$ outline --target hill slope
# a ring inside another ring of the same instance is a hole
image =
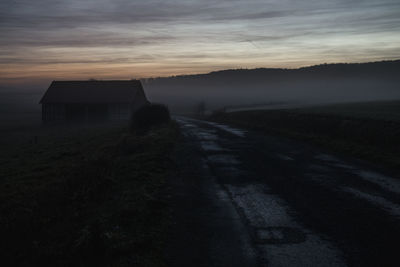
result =
[[[168,77],[164,78],[144,79],[143,83],[151,100],[157,102],[167,102],[175,112],[185,112],[193,110],[194,106],[200,102],[205,101],[209,109],[214,109],[229,105],[237,105],[267,103],[271,102],[308,103],[312,104],[323,103],[380,100],[400,99],[400,91],[398,87],[400,80],[400,60],[367,63],[347,64],[326,64],[296,69],[270,69],[264,68],[250,69],[225,70],[203,74]]]

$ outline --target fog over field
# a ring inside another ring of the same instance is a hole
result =
[[[343,102],[353,102],[400,99],[399,79],[400,61],[392,61],[362,64],[336,64],[322,65],[298,69],[277,69],[229,70],[200,75],[192,75],[144,80],[144,86],[151,101],[167,103],[174,112],[191,112],[197,104],[204,101],[208,110],[219,109],[228,106],[257,105],[267,104],[304,105],[310,105]]]
[[[358,64],[328,64],[296,69],[251,69],[225,70],[204,74],[142,79],[144,89],[150,101],[167,104],[173,113],[189,114],[194,112],[199,103],[204,102],[208,111],[219,109],[226,107],[257,106],[266,105],[273,108],[346,102],[358,102],[380,100],[391,100],[400,99],[400,72],[400,61],[385,61],[381,62]],[[13,88],[7,87],[0,88],[1,120],[5,123],[11,122],[15,124],[19,121],[27,119],[37,123],[40,119],[40,107],[39,102],[50,83],[43,83],[39,85],[25,85]]]
[[[20,126],[33,125],[31,124],[37,125],[41,122],[41,108],[39,104],[39,101],[46,88],[43,89],[43,91],[37,90],[33,90],[27,86],[27,88],[0,88],[0,130],[6,129],[11,126],[19,127]]]

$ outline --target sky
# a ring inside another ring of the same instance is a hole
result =
[[[274,67],[293,68],[324,63],[351,62],[361,62],[400,59],[400,0],[204,0],[37,0],[0,0],[0,86],[8,85],[47,82],[52,80],[81,79],[126,79],[200,73],[223,69],[240,68]]]

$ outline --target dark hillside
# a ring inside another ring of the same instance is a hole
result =
[[[224,70],[205,74],[178,76],[163,78],[146,79],[142,80],[151,100],[167,102],[174,112],[191,112],[194,106],[201,101],[205,101],[209,109],[214,109],[232,105],[254,104],[279,101],[291,103],[303,103],[308,104],[342,102],[400,99],[400,91],[398,87],[400,80],[400,60],[353,64],[326,64],[296,69],[269,69],[265,68],[251,69]]]

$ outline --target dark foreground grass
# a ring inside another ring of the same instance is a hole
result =
[[[400,101],[364,103],[333,105],[323,107],[279,110],[266,110],[246,111],[227,113],[217,113],[210,117],[211,120],[227,123],[239,127],[255,130],[268,134],[281,135],[309,142],[335,152],[356,157],[399,171],[400,167]]]
[[[0,155],[1,170],[0,177],[0,266],[163,266],[163,249],[168,218],[168,211],[164,194],[166,177],[172,169],[169,154],[173,148],[178,130],[174,123],[151,130],[148,134],[140,136],[129,134],[129,130],[118,127],[80,130],[74,133],[58,134],[55,138],[55,133],[63,130],[48,129],[49,135],[41,130],[40,135],[26,142],[4,145]]]

